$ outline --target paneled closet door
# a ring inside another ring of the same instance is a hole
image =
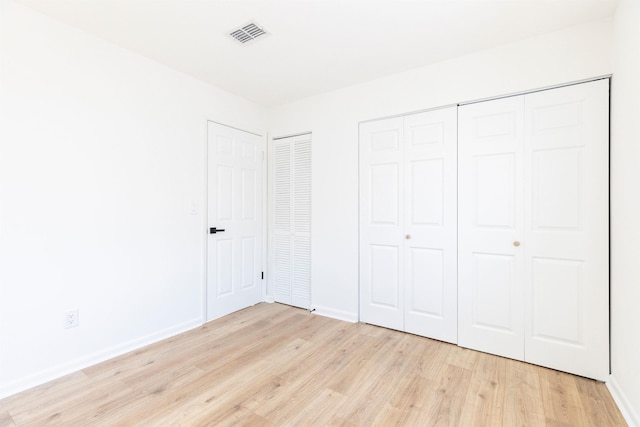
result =
[[[606,380],[608,373],[609,280],[608,209],[608,79],[459,107],[459,345],[501,355],[600,380]]]
[[[360,126],[360,300],[360,321],[399,330],[404,330],[403,260],[404,252],[404,243],[402,205],[404,197],[403,160],[402,152],[403,138],[403,118],[393,118],[363,123]]]
[[[457,191],[457,109],[453,107],[404,116],[404,232],[405,236],[404,265],[405,331],[453,343],[457,343],[457,225],[456,221]]]
[[[525,97],[525,222],[527,226],[522,244],[526,259],[524,279],[526,308],[525,337],[525,361],[605,381],[608,375],[609,309],[608,184],[609,80],[600,80],[593,82],[530,94]]]
[[[524,206],[523,189],[524,96],[519,96],[459,107],[458,150],[459,191],[458,210],[458,304],[458,341],[461,346],[522,360],[524,356],[524,311],[523,290],[524,258],[521,242],[524,237],[523,210]]]
[[[451,342],[457,342],[456,195],[456,107],[363,123],[360,127],[360,321]]]

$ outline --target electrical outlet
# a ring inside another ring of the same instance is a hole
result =
[[[66,329],[75,327],[79,326],[79,310],[77,309],[71,309],[73,310],[69,310],[65,311],[64,316],[64,328]]]

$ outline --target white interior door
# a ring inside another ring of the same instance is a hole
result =
[[[525,221],[527,225],[521,248],[526,256],[525,271],[526,312],[525,361],[605,381],[608,375],[609,310],[608,185],[608,121],[609,80],[600,80],[593,82],[530,94],[525,96]]]
[[[523,274],[524,264],[523,248],[518,246],[524,237],[523,210],[523,178],[524,96],[518,96],[459,107],[458,160],[459,181],[458,230],[459,345],[520,360],[524,358]]]
[[[260,302],[263,298],[261,275],[263,235],[262,220],[263,159],[264,143],[262,138],[253,134],[208,121],[208,226],[207,299],[207,319],[211,320]]]
[[[453,343],[457,342],[457,175],[457,107],[453,107],[404,116],[404,236],[404,331]]]
[[[403,158],[402,154],[403,136],[403,118],[394,118],[363,123],[360,124],[360,271],[360,321],[399,330],[404,330],[404,302],[403,287],[404,265],[403,261],[405,237],[403,227],[402,206],[404,195]]]

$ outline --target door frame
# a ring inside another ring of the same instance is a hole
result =
[[[209,165],[208,130],[209,122],[254,135],[260,137],[261,141],[262,163],[262,183],[261,218],[261,231],[262,243],[260,246],[261,254],[260,259],[261,271],[265,273],[261,283],[263,299],[266,302],[267,254],[267,208],[268,204],[267,183],[267,147],[268,135],[266,132],[260,133],[229,125],[219,121],[213,120],[208,118],[204,118],[203,123],[204,144],[203,151],[203,183],[202,206],[200,210],[201,219],[202,271],[202,290],[201,313],[201,323],[204,324],[208,322],[208,312],[207,308],[208,296],[207,285],[209,272],[208,265],[208,246],[209,193]]]

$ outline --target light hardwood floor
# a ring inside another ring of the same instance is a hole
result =
[[[73,426],[98,425],[102,426],[307,425],[385,426],[390,425],[413,426],[449,425],[470,426],[615,426],[626,425],[604,384],[598,382],[408,334],[364,324],[352,324],[319,316],[283,305],[263,303],[209,323],[202,327],[86,369],[0,401],[0,426]]]

